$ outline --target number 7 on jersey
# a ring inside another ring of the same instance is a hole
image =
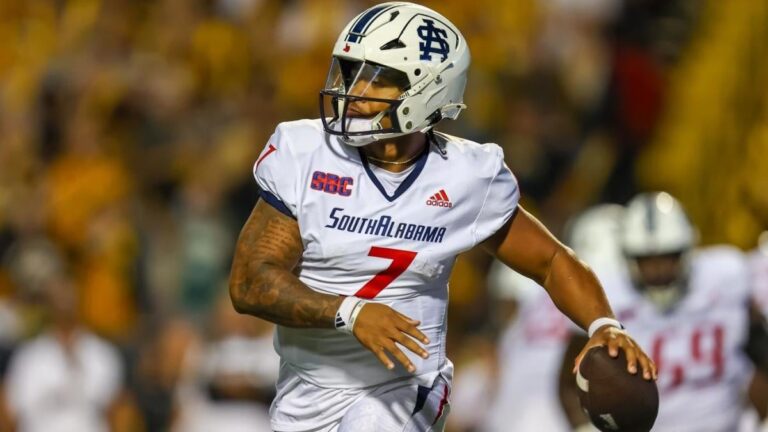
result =
[[[392,260],[391,264],[385,269],[378,273],[359,290],[355,294],[356,297],[370,299],[375,297],[405,271],[415,258],[418,252],[373,246],[369,251],[368,256],[388,259]]]

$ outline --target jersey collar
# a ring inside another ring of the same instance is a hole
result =
[[[392,202],[408,190],[408,189],[416,180],[425,166],[430,150],[431,140],[428,140],[426,145],[420,157],[416,160],[414,168],[403,181],[393,194],[389,195],[379,180],[375,175],[371,169],[368,161],[361,148],[358,148],[359,156],[366,173],[385,199]]]

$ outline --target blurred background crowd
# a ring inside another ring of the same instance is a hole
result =
[[[16,424],[26,431],[209,431],[268,430],[265,409],[271,399],[278,362],[271,348],[271,324],[237,315],[229,304],[226,285],[234,242],[258,195],[250,168],[279,121],[317,116],[317,94],[326,77],[332,44],[347,21],[375,2],[359,0],[7,0],[0,3],[0,371],[3,376],[0,431]],[[728,242],[746,250],[754,248],[768,218],[768,2],[747,0],[519,0],[431,1],[422,1],[448,17],[465,33],[473,57],[463,117],[438,129],[480,141],[500,143],[520,183],[524,205],[561,236],[566,220],[593,203],[624,202],[640,190],[665,189],[679,197],[700,229],[703,244]],[[471,251],[460,258],[451,285],[450,352],[459,370],[481,356],[496,356],[497,335],[506,322],[491,292],[484,289],[490,260]],[[454,431],[472,430],[473,424],[457,410]]]

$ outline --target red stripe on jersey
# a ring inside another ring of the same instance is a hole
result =
[[[277,148],[275,147],[270,143],[267,150],[262,156],[262,157],[258,159],[256,163],[256,167],[258,167],[261,162],[269,155],[277,150]]]
[[[448,400],[448,386],[446,385],[444,386],[443,397],[439,404],[438,412],[436,417],[432,424],[434,426],[441,417],[443,413],[444,408]]]
[[[441,189],[439,193],[440,193],[442,197],[445,201],[449,201],[449,199],[444,189]]]

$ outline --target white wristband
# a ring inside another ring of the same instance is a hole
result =
[[[357,318],[363,307],[368,302],[364,300],[360,300],[354,307],[352,310],[350,317],[349,325],[350,331],[351,332],[354,327]]]
[[[620,329],[624,329],[623,325],[617,320],[612,318],[606,317],[596,318],[589,326],[588,331],[588,336],[591,338],[598,329],[604,326],[610,326],[615,327]]]
[[[344,299],[336,313],[335,322],[335,328],[340,331],[348,333],[352,333],[355,320],[360,310],[366,301],[357,297],[349,296]]]

